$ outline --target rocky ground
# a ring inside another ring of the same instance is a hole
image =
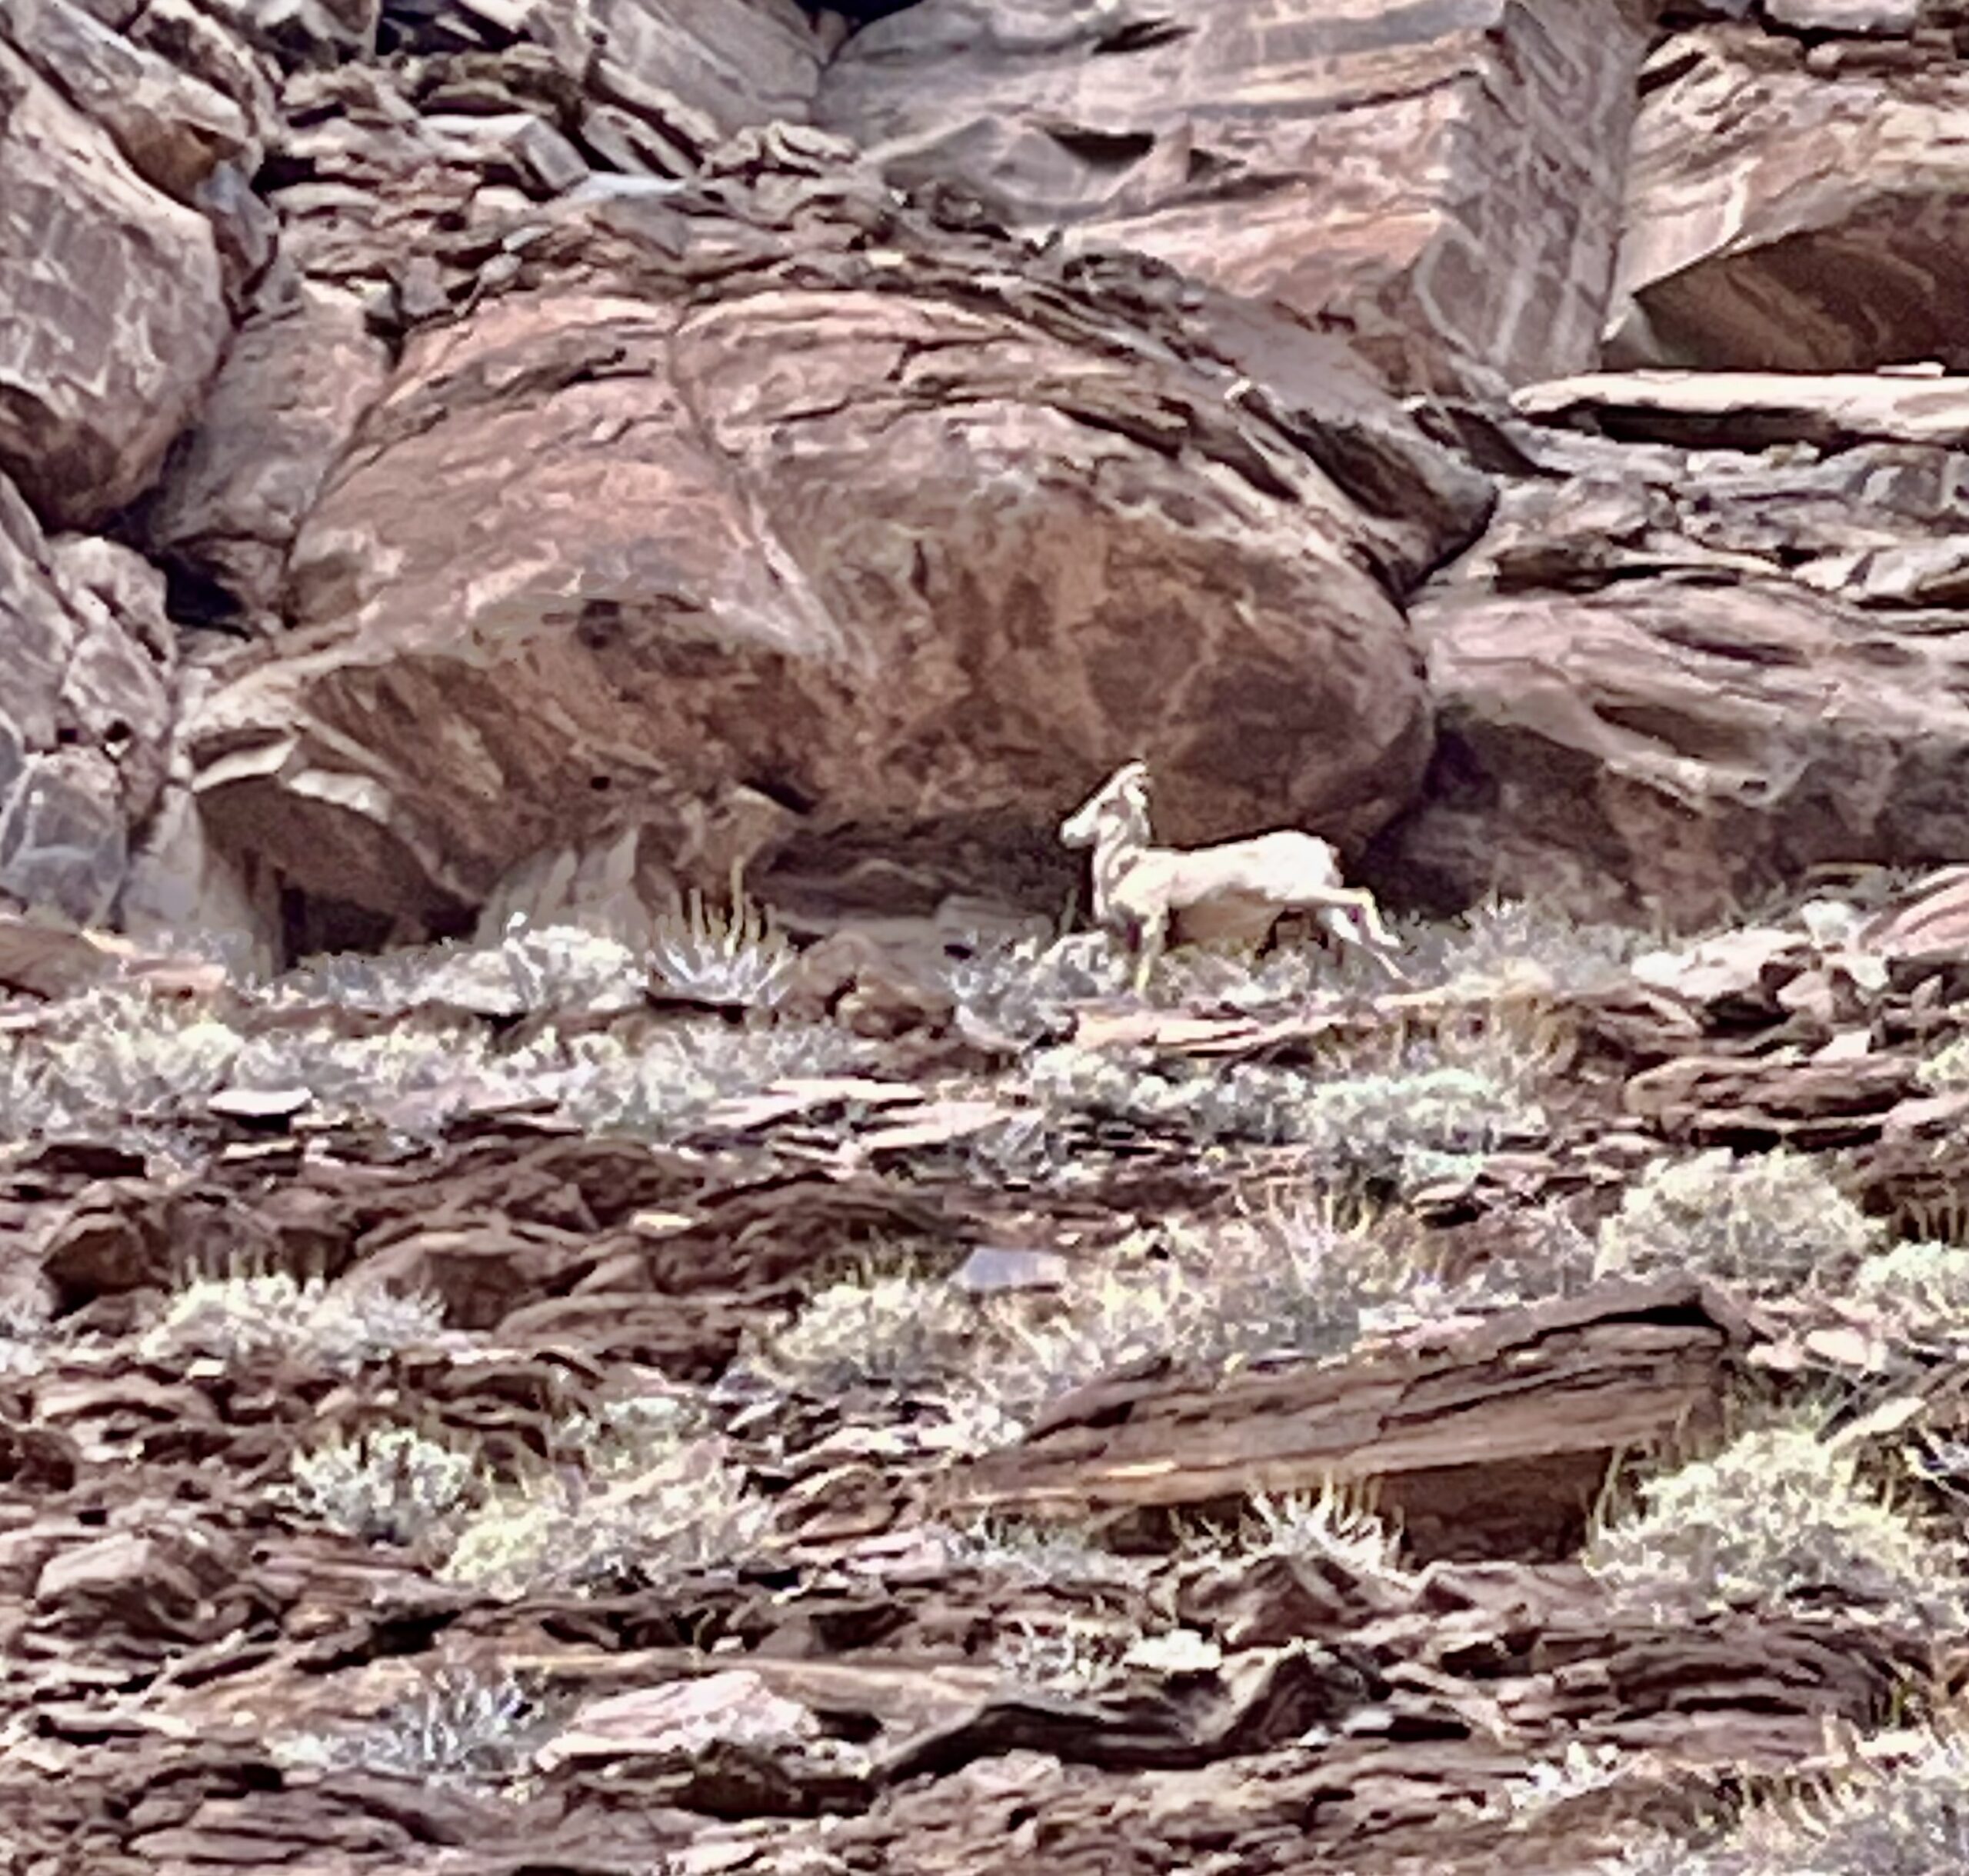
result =
[[[501,946],[328,959],[256,985],[207,961],[12,927],[6,1026],[0,1368],[0,1796],[12,1869],[574,1871],[1910,1870],[1963,1816],[1951,1704],[1965,1656],[1963,1425],[1969,1255],[1953,1246],[1969,1098],[1969,888],[1864,878],[1676,948],[1503,905],[1403,932],[1412,987],[1371,989],[1358,965],[1288,947],[1254,965],[1188,953],[1138,1000],[1100,941],[955,944],[935,971],[826,977],[758,924],[679,923],[648,958],[578,933],[515,927]]]
[[[1913,1876],[1965,1867],[1969,1347],[1969,639],[1967,9],[1949,0],[6,0],[0,41],[0,1865],[20,1871],[671,1873],[1621,1871],[1627,1876]],[[1068,912],[1086,895],[1059,817],[1139,756],[1165,840],[1315,831],[1402,918],[1405,985],[1286,939],[1258,961],[1172,954],[1144,996]]]

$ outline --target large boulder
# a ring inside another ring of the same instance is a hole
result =
[[[1928,359],[1969,366],[1969,308],[1957,285],[1969,260],[1969,148],[1961,135],[1969,79],[1960,62],[1854,42],[1814,45],[1747,25],[1714,25],[1677,36],[1658,48],[1633,137],[1618,279],[1605,355],[1608,364],[1839,372]]]
[[[1452,6],[1335,6],[1331,0],[1166,0],[1151,10],[1047,0],[925,0],[856,33],[823,75],[815,121],[865,143],[899,184],[958,181],[1016,222],[1135,248],[1236,292],[1270,298],[1326,328],[1346,331],[1395,383],[1445,387],[1548,376],[1593,363],[1617,239],[1626,133],[1653,9],[1626,0],[1573,0],[1553,7],[1476,0]]]
[[[1969,559],[1958,536],[1969,455],[1928,442],[1889,440],[1943,414],[1924,402],[1921,380],[1610,379],[1596,403],[1588,379],[1521,400],[1619,425],[1627,442],[1514,432],[1540,475],[1508,487],[1484,541],[1420,595],[1411,612],[1439,709],[1439,742],[1425,804],[1381,842],[1374,860],[1382,883],[1427,902],[1462,904],[1493,888],[1591,916],[1652,911],[1688,925],[1724,913],[1822,861],[1925,864],[1969,852],[1969,657],[1956,609],[1969,587]],[[1727,444],[1739,448],[1682,447],[1691,435]]]
[[[50,542],[13,485],[0,476],[0,893],[7,901],[53,908],[85,922],[101,923],[117,911],[128,865],[132,834],[155,809],[162,786],[171,716],[172,634],[163,611],[163,580],[136,555],[102,539],[72,536]]]
[[[265,294],[238,334],[196,422],[174,451],[143,517],[145,545],[177,575],[176,611],[182,618],[269,627],[278,621],[288,554],[298,528],[365,410],[381,394],[388,374],[388,347],[370,328],[360,296],[343,288],[290,274]]]
[[[138,174],[108,129],[79,111],[3,39],[0,39],[0,462],[49,525],[86,527],[112,514],[146,486],[175,435],[192,416],[218,363],[232,326],[219,248],[207,218]],[[215,148],[192,138],[182,146],[159,143],[151,170],[183,182]],[[138,138],[145,119],[125,99],[125,136]],[[199,102],[217,112],[225,102],[212,93]]]
[[[1103,771],[1136,753],[1156,762],[1166,834],[1198,839],[1297,823],[1358,841],[1408,801],[1429,751],[1429,712],[1398,594],[1481,525],[1488,486],[1431,443],[1328,342],[1168,275],[1117,262],[1104,272],[904,208],[861,168],[812,156],[788,170],[755,143],[695,190],[579,192],[466,316],[420,329],[302,527],[288,568],[289,638],[253,653],[193,711],[187,731],[205,821],[230,850],[262,857],[293,888],[431,928],[461,918],[529,855],[642,821],[685,858],[706,851],[705,804],[777,803],[806,867],[833,841],[906,828],[963,877],[960,849],[991,868],[1051,848],[1052,822]]]

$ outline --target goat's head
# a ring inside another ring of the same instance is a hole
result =
[[[1122,818],[1139,826],[1145,839],[1148,828],[1149,772],[1146,762],[1134,759],[1121,768],[1060,825],[1059,838],[1069,848],[1091,847],[1099,841],[1103,828]]]

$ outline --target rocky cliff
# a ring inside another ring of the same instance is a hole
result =
[[[1969,1866],[1969,651],[1967,7],[1932,0],[0,0],[0,1876],[1874,1876]],[[1390,902],[1401,974],[1288,940],[1261,960],[1179,945],[1140,981],[1100,935],[1055,933],[1078,880],[1060,816],[1138,755],[1165,838],[1315,830]]]
[[[1045,833],[1060,808],[1125,755],[1151,758],[1178,840],[1291,822],[1338,838],[1387,893],[1440,908],[1500,888],[1590,909],[1697,919],[1824,861],[1940,861],[1963,851],[1957,501],[1968,324],[1948,283],[1969,232],[1960,203],[1962,13],[1939,0],[1394,7],[1368,0],[935,0],[844,12],[740,0],[14,0],[0,40],[0,892],[98,923],[238,931],[265,955],[460,931],[521,911],[630,926],[745,861],[753,888],[794,920],[929,909],[954,891],[1053,908],[1068,883]]]

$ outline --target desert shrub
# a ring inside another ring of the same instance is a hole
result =
[[[488,1481],[474,1454],[407,1425],[371,1428],[351,1438],[336,1437],[295,1454],[291,1464],[292,1481],[282,1494],[285,1504],[299,1513],[368,1541],[410,1545],[452,1527],[468,1508],[486,1495]]]
[[[295,1732],[276,1737],[272,1747],[276,1760],[284,1765],[356,1771],[446,1783],[499,1784],[524,1771],[547,1723],[544,1710],[516,1677],[447,1668],[438,1671],[406,1698],[362,1722],[331,1729]]]
[[[692,892],[685,912],[660,920],[652,937],[648,961],[651,977],[658,985],[677,995],[714,1005],[769,1011],[790,989],[797,955],[785,938],[772,927],[757,905],[739,894],[728,913],[707,908],[701,894]]]
[[[1084,1531],[1072,1525],[1039,1524],[986,1517],[959,1524],[928,1526],[925,1534],[935,1537],[951,1568],[1008,1575],[1034,1583],[1090,1587],[1141,1587],[1154,1568],[1151,1559],[1118,1554],[1094,1543]]]
[[[1624,1194],[1620,1209],[1601,1226],[1596,1267],[1601,1271],[1697,1273],[1756,1286],[1791,1288],[1821,1275],[1844,1275],[1877,1243],[1880,1230],[1820,1168],[1807,1158],[1783,1150],[1739,1159],[1721,1148],[1680,1161],[1657,1161]]]
[[[1296,1136],[1310,1144],[1335,1172],[1392,1182],[1408,1188],[1473,1170],[1485,1155],[1515,1140],[1535,1137],[1545,1127],[1544,1111],[1518,1079],[1480,1065],[1445,1062],[1405,1066],[1388,1073],[1337,1077],[1321,1081],[1304,1098]]]
[[[370,1115],[415,1097],[458,1098],[468,1089],[522,1099],[544,1091],[520,1058],[508,1063],[491,1053],[486,1034],[478,1025],[433,1012],[407,1017],[367,1033],[345,1033],[328,1021],[268,1030],[246,1038],[228,1070],[225,1085],[231,1088],[262,1091],[303,1088],[312,1095],[316,1115],[335,1116]]]
[[[1012,1413],[1027,1416],[1054,1398],[1129,1363],[1158,1357],[1203,1367],[1222,1366],[1264,1353],[1328,1357],[1352,1348],[1368,1314],[1404,1293],[1418,1275],[1366,1218],[1350,1221],[1334,1207],[1303,1205],[1204,1229],[1171,1228],[1140,1240],[1076,1274],[1052,1312],[1040,1321],[1005,1321],[1009,1348],[991,1354],[985,1380]]]
[[[613,1034],[575,1037],[568,1045],[574,1067],[557,1088],[563,1112],[588,1130],[654,1138],[672,1136],[729,1096],[758,1091],[783,1078],[842,1073],[867,1064],[876,1054],[872,1045],[832,1025],[785,1025],[761,1030],[741,1030],[715,1020],[659,1029],[631,1043]]]
[[[38,1028],[0,1037],[0,1125],[13,1138],[65,1134],[100,1134],[121,1121],[168,1118],[222,1087],[244,1040],[235,1029],[186,1002],[155,996],[140,985],[97,988],[66,1003]]]
[[[908,1274],[871,1275],[863,1278],[833,1283],[811,1295],[790,1323],[758,1340],[755,1364],[779,1383],[825,1394],[861,1385],[915,1388],[960,1372],[970,1365],[972,1346],[981,1326],[980,1311],[970,1298],[938,1279]]]
[[[1128,1638],[1108,1624],[1068,1616],[1044,1622],[1023,1617],[1014,1618],[992,1638],[989,1658],[1008,1683],[1074,1696],[1094,1693],[1118,1676]]]
[[[637,1466],[607,1466],[601,1478],[572,1480],[558,1472],[489,1494],[462,1526],[441,1569],[445,1577],[503,1595],[519,1595],[554,1588],[587,1591],[656,1581],[678,1571],[731,1564],[758,1550],[769,1521],[768,1508],[751,1491],[743,1469],[729,1461],[720,1441],[705,1439],[656,1448]]]
[[[1660,1837],[1632,1847],[1618,1862],[1604,1865],[1608,1876],[1937,1876],[1969,1868],[1969,1744],[1958,1726],[1918,1734],[1912,1749],[1890,1759],[1875,1753],[1802,1796],[1761,1799],[1750,1804],[1730,1827],[1700,1845]]]
[[[1897,1243],[1864,1259],[1854,1275],[1853,1290],[1855,1298],[1889,1313],[1904,1331],[1920,1337],[1955,1341],[1969,1335],[1969,1248],[1925,1239]]]
[[[401,1349],[436,1341],[444,1331],[444,1308],[435,1297],[395,1294],[375,1285],[328,1286],[316,1278],[299,1282],[285,1271],[270,1274],[196,1278],[172,1297],[161,1318],[144,1337],[144,1351],[155,1358],[203,1355],[232,1361],[262,1354],[285,1353],[343,1371],[353,1371]]]
[[[498,943],[478,945],[452,941],[393,951],[378,956],[342,952],[310,959],[269,986],[269,1001],[275,1007],[327,1005],[341,1011],[391,1015],[434,1005],[489,1015],[511,1016],[546,1010],[598,1014],[636,1009],[645,1002],[645,969],[629,947],[575,926],[531,927],[524,918],[515,918]]]
[[[1642,928],[1585,921],[1524,901],[1493,897],[1448,921],[1401,922],[1404,965],[1419,982],[1441,985],[1504,977],[1524,964],[1534,965],[1561,993],[1584,993],[1619,980],[1632,960],[1657,942],[1657,935]]]
[[[1969,1087],[1969,1035],[1958,1035],[1925,1061],[1921,1066],[1918,1077],[1924,1085],[1937,1092],[1957,1091]]]
[[[1872,1604],[1923,1622],[1957,1617],[1957,1558],[1865,1475],[1853,1445],[1797,1419],[1744,1431],[1712,1457],[1689,1461],[1639,1482],[1632,1501],[1601,1520],[1582,1558],[1589,1570],[1621,1594],[1672,1603],[1693,1598],[1711,1608],[1807,1604],[1827,1598]]]
[[[1225,1068],[1193,1062],[1157,1062],[1145,1051],[1097,1052],[1067,1046],[1041,1051],[1029,1069],[1033,1091],[1041,1101],[1143,1125],[1182,1128],[1200,1138],[1304,1143],[1335,1173],[1416,1183],[1440,1177],[1459,1162],[1543,1129],[1544,1112],[1526,1089],[1525,1078],[1486,1059],[1445,1060],[1430,1049],[1410,1049],[1384,1071],[1325,1073],[1243,1063]]]
[[[960,1011],[985,1028],[1018,1041],[1031,1041],[1058,1033],[1068,1025],[1074,1005],[1116,995],[1129,984],[1129,961],[1104,935],[1091,931],[1050,941],[1028,938],[980,945],[969,956],[946,961],[943,986]]]

